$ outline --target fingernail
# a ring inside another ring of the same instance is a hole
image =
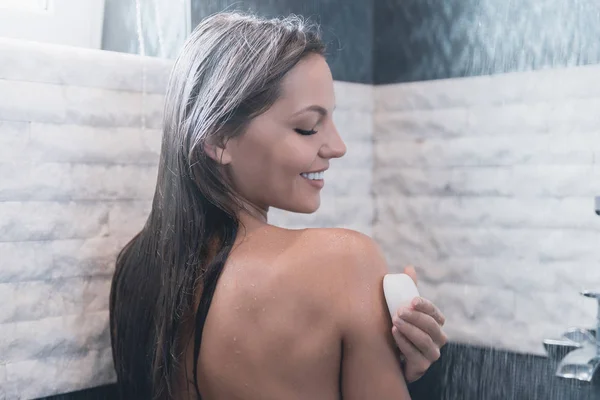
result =
[[[423,302],[421,298],[420,297],[416,297],[418,298],[415,298],[412,302],[413,307],[417,307],[421,305]]]
[[[408,308],[402,308],[400,311],[399,315],[401,318],[405,318],[409,316],[410,315],[412,310]]]

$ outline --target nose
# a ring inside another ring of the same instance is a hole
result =
[[[329,134],[327,136],[327,140],[321,148],[319,153],[321,157],[326,159],[339,158],[345,155],[347,150],[346,146],[335,126],[336,125],[331,124],[332,128],[329,130]]]

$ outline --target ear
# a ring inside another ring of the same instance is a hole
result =
[[[231,155],[227,148],[227,143],[220,145],[214,144],[211,142],[205,142],[203,146],[204,146],[204,150],[209,157],[219,164],[224,165],[231,163]]]

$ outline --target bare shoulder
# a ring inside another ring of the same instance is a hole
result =
[[[378,244],[370,237],[357,231],[341,228],[318,228],[303,230],[297,242],[300,248],[310,248],[309,257],[313,258],[317,263],[324,262],[335,272],[340,272],[345,269],[345,275],[356,273],[360,275],[366,274],[381,275],[387,273],[387,265],[383,254]]]

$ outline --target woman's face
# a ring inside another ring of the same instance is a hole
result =
[[[225,148],[229,161],[229,175],[235,188],[245,201],[263,210],[273,207],[300,213],[311,213],[316,211],[320,204],[320,192],[325,183],[330,160],[345,155],[346,148],[332,120],[332,113],[335,106],[335,101],[332,74],[323,56],[317,55],[309,55],[295,66],[283,79],[281,96],[269,110],[252,120],[243,134],[228,141]]]

